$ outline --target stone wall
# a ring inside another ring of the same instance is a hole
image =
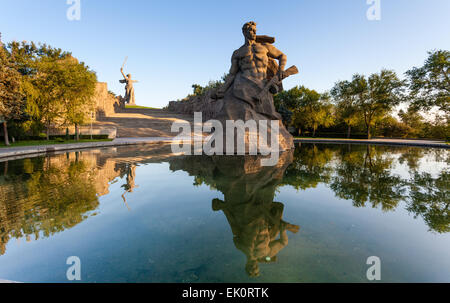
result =
[[[96,85],[96,89],[94,99],[95,103],[96,115],[97,119],[104,116],[107,116],[114,113],[121,106],[120,97],[115,97],[108,93],[108,88],[106,82],[98,82]]]
[[[90,124],[91,118],[94,124],[96,120],[99,121],[104,117],[119,111],[121,102],[121,96],[115,97],[108,92],[107,82],[97,82],[93,99],[94,103],[92,108],[87,107],[85,112],[87,124],[79,126],[80,134],[87,135],[93,134],[94,135],[108,135],[108,138],[113,139],[116,137],[117,129],[114,127],[100,127],[96,126],[91,129]],[[75,128],[73,125],[67,126],[63,125],[64,121],[62,119],[57,121],[50,129],[50,135],[66,135],[66,129],[68,129],[70,135],[75,135]],[[91,117],[92,113],[95,116]]]
[[[175,113],[192,115],[196,112],[202,112],[203,118],[205,121],[214,118],[215,114],[221,110],[223,105],[223,99],[217,100],[211,97],[216,93],[216,89],[209,89],[204,95],[196,96],[191,96],[185,99],[180,101],[170,101],[167,110]]]

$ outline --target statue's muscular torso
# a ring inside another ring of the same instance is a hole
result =
[[[283,70],[286,63],[286,56],[271,44],[265,43],[259,43],[255,42],[251,43],[246,43],[232,54],[232,62],[229,74],[224,84],[216,93],[216,98],[223,98],[226,91],[232,84],[238,72],[243,77],[261,80],[267,80],[267,71],[269,64],[269,58],[277,59],[279,62],[280,69]]]
[[[269,59],[269,53],[270,51],[266,44],[256,43],[250,45],[245,45],[235,51],[233,55],[233,59],[236,60],[240,71],[244,77],[248,77],[255,78],[261,80],[266,79],[267,70]]]

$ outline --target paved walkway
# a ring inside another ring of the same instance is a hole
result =
[[[390,145],[412,146],[425,147],[450,148],[450,146],[443,141],[431,140],[419,140],[397,139],[349,139],[315,138],[296,138],[294,142],[303,143],[324,143],[353,144]]]
[[[159,143],[167,143],[174,142],[173,137],[142,137],[140,138],[117,138],[111,141],[87,142],[82,143],[60,144],[41,145],[5,148],[0,148],[0,160],[3,158],[23,158],[29,155],[51,153],[62,151],[83,149],[90,148],[96,148],[116,146]]]
[[[0,284],[9,283],[18,283],[20,282],[5,280],[1,280],[0,278]]]

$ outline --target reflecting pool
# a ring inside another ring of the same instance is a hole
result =
[[[283,153],[277,165],[272,167],[262,167],[257,156],[178,156],[171,154],[170,146],[156,144],[79,151],[4,162],[0,162],[0,279],[28,282],[67,282],[68,258],[75,255],[81,262],[81,282],[367,282],[368,258],[375,255],[381,260],[381,282],[450,282],[450,151],[443,149],[356,145],[300,144],[294,151]]]

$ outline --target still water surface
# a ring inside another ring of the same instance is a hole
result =
[[[74,255],[81,259],[81,282],[366,282],[367,258],[374,255],[381,259],[381,282],[450,282],[450,150],[354,145],[301,144],[291,153],[284,153],[276,167],[260,167],[258,157],[171,156],[169,146],[161,145],[109,148],[18,160],[0,163],[0,278],[28,282],[66,282],[67,258]]]

